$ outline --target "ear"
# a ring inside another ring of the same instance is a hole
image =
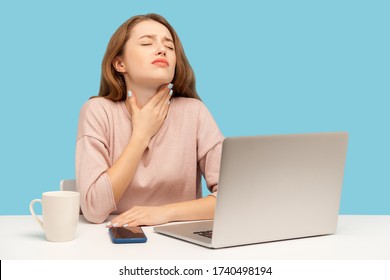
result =
[[[124,64],[122,60],[120,59],[122,58],[117,57],[113,60],[112,64],[116,71],[120,73],[125,73],[126,71],[125,65]]]

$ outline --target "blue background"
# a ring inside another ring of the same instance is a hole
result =
[[[74,159],[78,114],[83,103],[98,92],[101,60],[110,37],[120,24],[133,15],[154,12],[164,15],[178,32],[196,75],[198,92],[226,136],[279,134],[330,131],[349,131],[350,140],[340,213],[345,214],[390,214],[390,185],[389,172],[390,114],[388,97],[390,93],[390,5],[387,1],[181,1],[1,1],[0,8],[0,36],[1,150],[1,180],[0,215],[29,214],[28,205],[31,199],[40,197],[42,192],[59,188],[59,181],[64,178],[74,178]]]

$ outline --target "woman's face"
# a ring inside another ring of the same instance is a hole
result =
[[[172,36],[169,31],[164,25],[152,20],[147,20],[139,23],[131,29],[130,37],[126,43],[124,53],[120,60],[125,75],[130,83],[145,84],[158,87],[172,81],[175,73],[176,59],[175,47]]]

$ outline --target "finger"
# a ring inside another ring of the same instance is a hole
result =
[[[150,106],[153,108],[157,106],[163,99],[165,94],[169,93],[173,86],[173,84],[170,84],[162,86],[159,90],[152,98],[148,103],[146,106]]]
[[[123,227],[127,228],[128,227],[137,227],[142,225],[142,223],[141,223],[137,220],[133,220],[135,221],[128,222],[123,225]]]
[[[138,226],[142,224],[135,216],[126,216],[126,217],[122,215],[120,215],[124,217],[117,217],[111,221],[109,221],[106,225],[107,228],[114,227],[134,227]]]
[[[128,215],[121,217],[121,220],[118,221],[118,225],[116,226],[127,227],[131,227],[143,225],[146,225],[145,221],[147,214],[147,210],[143,207],[134,206],[133,208],[128,211]]]
[[[170,91],[172,89],[168,88],[171,86],[169,85],[167,86],[166,86],[162,88],[158,91],[158,96],[156,93],[157,97],[153,105],[155,107],[159,106],[163,101],[164,103],[164,100],[166,96]]]
[[[109,222],[110,224],[108,225],[106,224],[107,227],[122,227],[126,225],[127,226],[133,222],[134,220],[133,214],[131,213],[125,212],[115,218],[111,221]]]
[[[160,116],[163,116],[165,120],[165,118],[169,109],[170,105],[171,94],[172,90],[171,91],[168,95],[167,93],[167,95],[164,99],[159,106],[160,106],[160,110],[159,112]]]
[[[127,99],[129,103],[131,111],[132,114],[139,111],[139,105],[138,107],[136,96],[130,91],[128,91],[128,97]]]
[[[116,217],[110,221],[106,223],[106,227],[108,228],[113,227],[117,227],[119,225],[119,221],[118,223],[120,216],[124,215],[124,213]]]
[[[160,101],[158,105],[163,104],[168,104],[171,102],[168,102],[170,99],[173,93],[173,91],[171,88],[163,97]]]
[[[126,219],[126,220],[121,222],[118,226],[121,227],[130,227],[137,226],[137,223],[135,219]]]
[[[121,226],[125,223],[123,222],[126,221],[133,215],[134,211],[134,207],[126,211],[115,217],[105,225],[108,227],[116,227]]]
[[[169,106],[171,105],[168,104],[161,113],[161,118],[163,122],[167,117],[169,109]]]
[[[163,97],[156,106],[155,108],[158,108],[160,113],[166,106],[167,105],[171,104],[170,103],[169,101],[173,93],[173,91],[171,88]]]
[[[112,221],[112,226],[118,227],[122,227],[133,226],[136,224],[139,225],[140,223],[139,219],[140,221],[145,215],[145,211],[143,207],[135,206],[133,207],[127,211],[119,215],[115,218]]]

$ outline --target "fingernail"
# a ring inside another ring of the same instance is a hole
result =
[[[111,226],[116,227],[118,226],[118,223],[116,223]]]
[[[106,223],[106,227],[110,227],[112,225],[111,221],[110,221]]]
[[[129,89],[128,93],[128,97],[132,97],[132,93]]]
[[[167,102],[168,105],[171,103],[169,99]]]
[[[129,226],[128,224],[124,224],[123,227],[125,228]]]
[[[172,89],[173,88],[173,84],[171,83],[168,84],[168,89]]]
[[[172,88],[169,92],[169,95],[172,96],[173,92]]]

